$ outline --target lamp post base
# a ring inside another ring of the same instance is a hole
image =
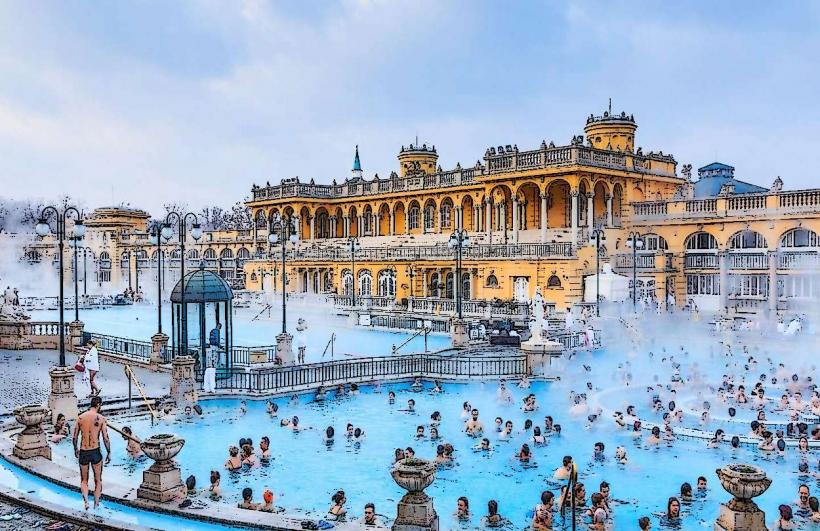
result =
[[[167,347],[169,338],[167,334],[162,333],[158,333],[151,336],[152,350],[150,356],[150,368],[154,371],[159,371],[159,365],[164,362],[165,354]]]
[[[457,348],[463,348],[469,346],[469,328],[467,320],[455,318],[451,322],[451,335],[452,347]]]
[[[292,346],[293,335],[286,333],[282,333],[276,336],[276,355],[283,365],[286,364],[292,364],[294,361]]]
[[[78,416],[78,400],[74,390],[74,383],[75,369],[72,367],[66,367],[54,366],[49,369],[49,373],[51,380],[51,390],[48,400],[48,407],[51,412],[52,418],[52,422],[57,418],[59,414],[63,414],[67,421],[75,421]]]

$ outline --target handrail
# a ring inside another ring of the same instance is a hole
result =
[[[334,349],[333,349],[336,337],[335,332],[333,332],[330,339],[323,352],[321,358],[323,359],[329,347],[331,350],[331,360],[333,359],[334,355]]]
[[[394,344],[392,350],[393,354],[397,354],[399,350],[405,346],[411,341],[423,333],[424,337],[425,346],[424,350],[425,354],[428,350],[427,345],[427,337],[430,331],[430,328],[425,326],[415,333],[401,344],[397,348]]]
[[[149,402],[136,375],[133,371],[130,365],[124,365],[124,372],[128,378],[129,388],[129,393],[128,397],[129,405],[129,410],[131,407],[131,383],[133,382],[136,386],[139,393],[144,403],[147,407],[151,415],[151,423],[153,427],[154,420],[157,418],[157,414]]]

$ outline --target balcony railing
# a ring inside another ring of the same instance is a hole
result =
[[[817,269],[820,265],[820,255],[816,252],[784,252],[779,254],[778,259],[778,268],[783,269]]]
[[[761,215],[784,215],[820,212],[820,188],[786,192],[772,192],[752,194],[741,194],[705,199],[658,201],[647,201],[631,203],[633,221],[653,221],[658,220]]]
[[[768,257],[766,254],[756,253],[729,253],[728,258],[728,268],[733,270],[736,269],[746,270],[751,269],[768,269]]]
[[[476,259],[531,258],[552,257],[567,258],[575,256],[570,242],[554,243],[489,244],[479,244],[465,248],[462,255],[465,260]],[[356,260],[369,261],[396,261],[434,259],[454,260],[454,252],[445,243],[436,245],[419,246],[385,247],[361,248],[356,253]],[[287,250],[287,260],[340,261],[349,261],[351,257],[349,250],[341,247],[331,246],[303,247]],[[269,260],[281,260],[281,250],[273,249]]]
[[[693,254],[687,253],[685,257],[685,263],[684,267],[688,269],[719,269],[719,258],[717,254]]]
[[[457,314],[456,299],[433,297],[411,297],[405,306],[391,297],[356,297],[357,308],[383,308],[393,310],[408,311],[412,313],[424,315],[439,315],[452,316]],[[498,302],[483,300],[474,300],[464,299],[462,303],[462,314],[466,317],[522,320],[528,318],[529,312],[528,304],[524,302],[503,301]],[[337,308],[352,309],[352,297],[344,295],[334,295],[334,304]]]

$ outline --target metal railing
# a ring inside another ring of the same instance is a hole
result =
[[[96,340],[98,350],[102,352],[138,361],[144,363],[149,363],[151,358],[152,348],[151,342],[119,337],[92,332],[85,332],[83,339],[84,344],[90,339]],[[172,349],[169,346],[165,351],[169,353]]]
[[[462,257],[466,260],[475,259],[479,260],[512,258],[573,257],[574,253],[571,242],[551,243],[486,244],[476,244],[464,249]],[[454,259],[453,251],[444,243],[432,245],[408,245],[396,247],[391,246],[362,248],[356,252],[356,259],[364,261],[396,261],[432,259]],[[349,249],[334,245],[303,247],[288,250],[286,256],[288,261],[308,260],[315,261],[349,261],[351,257]],[[268,255],[268,260],[281,260],[281,250],[274,250]]]
[[[387,381],[418,377],[450,379],[491,378],[513,378],[528,374],[527,356],[522,354],[498,356],[449,356],[438,354],[409,354],[383,357],[357,358],[346,360],[262,369],[222,369],[217,371],[217,389],[257,392],[272,392],[303,388],[375,381]]]

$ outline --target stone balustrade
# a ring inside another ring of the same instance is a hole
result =
[[[706,199],[681,199],[665,201],[649,201],[630,203],[631,211],[629,217],[633,222],[650,221],[660,221],[672,219],[723,218],[757,216],[768,216],[811,213],[820,213],[820,188],[785,192],[777,192],[754,194],[742,194]]]

